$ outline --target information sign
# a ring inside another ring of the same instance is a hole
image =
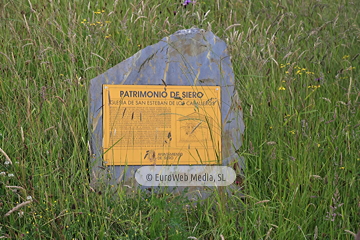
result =
[[[200,164],[221,164],[221,88],[217,86],[176,86],[154,85],[103,85],[103,158],[106,165],[177,165]]]

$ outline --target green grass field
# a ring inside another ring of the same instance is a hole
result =
[[[277,0],[273,1],[205,0],[183,6],[181,1],[160,0],[72,1],[8,0],[0,3],[0,238],[25,239],[285,239],[353,239],[360,226],[360,71],[360,5],[358,1],[334,0],[311,1]],[[246,128],[244,144],[239,153],[246,161],[244,188],[244,198],[219,196],[194,204],[182,196],[160,195],[147,195],[136,190],[128,196],[119,188],[110,186],[94,191],[89,185],[89,134],[87,129],[88,89],[90,80],[145,47],[155,43],[178,30],[192,27],[210,30],[228,43],[243,108]]]

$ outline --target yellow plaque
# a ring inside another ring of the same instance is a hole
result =
[[[201,164],[216,164],[221,162],[221,90],[219,86],[181,86],[137,85],[103,85],[103,136],[104,160],[107,165],[178,165]]]

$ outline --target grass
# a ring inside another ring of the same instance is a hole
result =
[[[185,239],[190,237],[204,239],[353,239],[352,233],[359,231],[360,216],[359,177],[360,162],[359,59],[360,52],[359,3],[344,0],[302,1],[281,0],[273,1],[198,1],[185,7],[178,1],[139,0],[135,1],[34,1],[16,1],[0,2],[1,44],[0,55],[0,149],[0,222],[0,237],[22,239]],[[113,185],[96,192],[89,185],[89,161],[87,119],[87,90],[90,80],[140,50],[179,30],[194,26],[211,30],[218,36],[227,41],[243,105],[246,128],[244,144],[239,153],[246,161],[244,187],[245,201],[234,197],[207,199],[195,205],[181,196],[145,194],[136,190],[127,194]]]

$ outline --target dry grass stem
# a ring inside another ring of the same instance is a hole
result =
[[[28,204],[29,204],[33,201],[28,200],[30,201],[26,201],[24,202],[19,204],[12,209],[3,216],[6,217],[10,215],[12,213],[16,211],[22,207],[27,205]]]
[[[7,161],[12,165],[12,161],[11,160],[8,156],[3,150],[3,149],[0,148],[0,152],[4,155]]]
[[[263,203],[270,202],[270,200],[261,200],[263,201],[256,202],[255,205],[258,204]]]
[[[11,188],[20,189],[25,191],[26,190],[22,187],[18,186],[4,186],[7,188]]]

